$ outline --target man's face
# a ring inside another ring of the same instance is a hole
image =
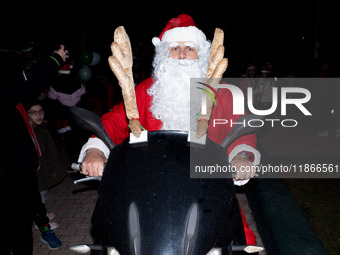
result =
[[[170,44],[170,50],[169,48],[170,53],[170,57],[174,59],[187,59],[191,60],[198,59],[198,53],[195,44],[191,42],[174,42]]]

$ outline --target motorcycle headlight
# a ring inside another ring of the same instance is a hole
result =
[[[110,255],[120,255],[120,253],[113,247],[108,247],[107,250],[107,254]]]
[[[206,254],[209,255],[222,255],[222,249],[218,248],[213,248]]]
[[[87,244],[89,245],[84,244],[72,246],[68,249],[75,252],[84,254],[90,251],[90,250],[94,250],[101,251],[106,248],[107,250],[107,254],[110,255],[120,255],[120,253],[113,247],[104,247],[101,245],[95,245]]]

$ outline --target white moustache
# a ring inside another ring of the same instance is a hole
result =
[[[155,70],[156,81],[148,91],[149,95],[153,96],[152,107],[150,108],[155,118],[162,120],[163,125],[162,129],[171,130],[184,130],[188,131],[190,128],[191,117],[195,117],[195,114],[191,114],[190,109],[190,78],[198,78],[205,77],[205,72],[200,68],[198,60],[179,59],[174,59],[166,58]],[[201,98],[196,96],[192,99],[199,99]]]

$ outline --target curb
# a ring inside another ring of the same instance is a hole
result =
[[[329,254],[320,241],[312,229],[309,223],[289,191],[284,184],[281,179],[253,179],[248,185],[246,191],[246,195],[256,223],[257,228],[261,236],[268,255],[327,255]]]

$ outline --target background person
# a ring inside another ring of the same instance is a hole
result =
[[[41,152],[36,138],[32,128],[29,123],[27,115],[22,103],[26,98],[39,95],[43,90],[46,85],[49,78],[56,74],[68,56],[67,51],[62,44],[54,53],[38,63],[34,65],[28,70],[24,70],[20,72],[17,78],[6,83],[1,83],[0,103],[2,111],[2,117],[10,125],[1,125],[1,133],[4,137],[0,147],[0,199],[2,207],[0,214],[1,226],[0,253],[5,255],[10,254],[15,255],[32,254],[33,243],[32,236],[32,226],[37,198],[41,202],[36,173],[39,167],[39,162],[38,158]]]

